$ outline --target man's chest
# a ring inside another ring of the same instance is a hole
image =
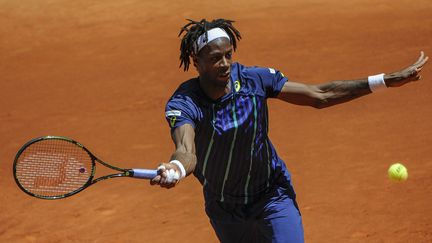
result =
[[[264,98],[253,95],[244,95],[236,94],[229,98],[220,102],[207,104],[200,106],[202,117],[197,123],[197,133],[200,133],[201,130],[210,131],[214,130],[216,134],[220,135],[230,133],[240,129],[244,132],[247,132],[255,128],[264,121],[267,114],[267,109]]]

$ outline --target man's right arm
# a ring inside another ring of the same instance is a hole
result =
[[[195,131],[191,124],[185,124],[176,128],[172,133],[172,138],[176,148],[176,150],[171,156],[170,160],[177,160],[181,162],[185,169],[187,175],[191,174],[194,170],[197,162],[195,146]]]
[[[197,162],[195,144],[195,131],[192,125],[187,123],[179,127],[175,128],[171,135],[176,148],[175,152],[171,155],[170,162],[161,164],[160,169],[158,176],[151,180],[151,185],[159,185],[162,187],[169,188],[173,187],[177,184],[178,180],[169,181],[167,171],[173,169],[175,173],[178,173],[178,175],[182,175],[182,172],[180,166],[172,161],[176,161],[180,162],[183,167],[185,171],[185,176],[191,174],[194,170]]]

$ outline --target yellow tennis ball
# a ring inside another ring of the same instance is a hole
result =
[[[398,181],[403,181],[407,180],[408,176],[408,172],[407,169],[403,164],[399,163],[395,163],[390,166],[388,170],[388,175],[391,180]]]

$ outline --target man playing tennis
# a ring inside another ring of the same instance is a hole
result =
[[[267,98],[278,98],[288,103],[323,108],[349,101],[387,87],[398,87],[410,82],[421,79],[420,71],[428,59],[422,52],[418,60],[412,65],[400,71],[388,74],[379,74],[356,80],[334,81],[316,85],[312,85],[291,81],[280,72],[271,68],[249,67],[233,62],[232,55],[241,36],[230,20],[219,19],[209,22],[203,19],[199,22],[191,21],[181,29],[180,35],[184,33],[181,44],[181,66],[188,70],[191,58],[199,76],[182,83],[169,100],[166,106],[166,117],[171,129],[172,138],[176,148],[169,163],[163,163],[159,168],[159,175],[151,180],[151,184],[169,188],[173,187],[183,178],[193,173],[203,185],[206,212],[220,242],[304,242],[301,216],[296,201],[295,193],[291,183],[291,176],[284,163],[277,154],[268,136],[268,117]]]

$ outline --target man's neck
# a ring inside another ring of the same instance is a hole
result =
[[[221,86],[213,85],[209,82],[202,82],[200,78],[199,79],[200,87],[209,98],[213,100],[217,100],[227,94],[231,91],[231,80],[228,81],[226,86],[225,87]]]

